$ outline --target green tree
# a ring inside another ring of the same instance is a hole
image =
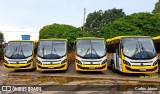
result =
[[[88,35],[90,34],[87,34],[84,32],[79,28],[74,27],[69,25],[61,24],[53,24],[45,26],[40,30],[39,36],[39,39],[43,39],[54,38],[63,38],[68,39],[71,44],[73,44],[75,39],[78,37],[90,36]]]
[[[153,11],[151,12],[154,13],[160,13],[160,0],[155,4],[155,7]]]
[[[0,32],[0,55],[2,55],[3,51],[3,44],[4,40],[3,33]]]
[[[100,37],[103,37],[107,39],[107,38],[111,38],[117,36],[134,35],[152,36],[156,36],[160,35],[160,14],[143,13],[134,13],[134,14],[126,16],[115,21],[104,26],[105,27],[101,29],[100,33]]]
[[[98,35],[101,28],[105,25],[112,22],[117,19],[125,16],[125,14],[122,9],[118,9],[112,8],[114,9],[110,9],[108,10],[103,12],[102,10],[96,11],[92,13],[90,13],[87,17],[85,27],[85,31],[86,31],[92,34],[93,35]]]

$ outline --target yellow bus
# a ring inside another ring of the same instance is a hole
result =
[[[104,38],[87,37],[83,37],[85,38],[77,38],[75,44],[76,48],[75,57],[76,61],[75,59],[75,65],[76,71],[103,71],[107,70],[107,62],[106,47],[106,43]]]
[[[67,70],[69,65],[68,54],[68,43],[67,39],[43,39],[39,40],[39,45],[37,55],[36,59],[37,57],[36,69],[39,71],[45,71],[60,70]]]
[[[117,37],[106,40],[107,42],[107,47],[108,61],[108,65],[113,71],[117,70],[122,72],[125,73],[153,73],[158,72],[158,63],[155,48],[151,37],[145,36],[120,36],[118,37]]]
[[[28,69],[32,69],[36,67],[36,60],[35,62],[36,50],[37,46],[36,45],[36,41],[26,40],[18,40],[14,41],[9,41],[7,45],[5,50],[4,59],[3,68],[7,70],[19,70]]]
[[[154,37],[152,38],[155,46],[158,58],[159,71],[160,73],[160,36],[156,36],[158,37]]]

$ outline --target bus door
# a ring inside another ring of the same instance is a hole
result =
[[[120,43],[116,43],[115,46],[116,59],[116,63],[115,61],[116,65],[115,63],[115,68],[119,70],[120,68],[121,61],[120,52]]]

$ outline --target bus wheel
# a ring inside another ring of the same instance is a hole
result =
[[[115,72],[115,64],[113,62],[111,66],[113,72]]]

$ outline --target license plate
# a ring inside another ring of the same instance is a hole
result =
[[[145,68],[141,68],[140,71],[146,71],[146,69]]]
[[[15,68],[19,68],[21,66],[15,66]]]
[[[96,69],[94,68],[96,67],[93,66],[89,67],[89,69]]]
[[[55,68],[53,66],[49,66],[48,68]]]

